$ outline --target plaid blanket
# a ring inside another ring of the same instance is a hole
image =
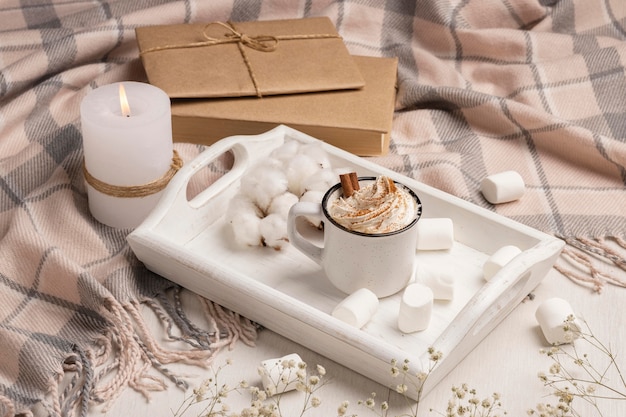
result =
[[[330,16],[352,54],[399,57],[399,89],[389,155],[373,161],[567,241],[567,246],[555,267],[568,276],[599,291],[607,282],[625,286],[626,216],[626,3],[622,0],[462,0],[384,1],[348,0],[254,1],[250,0],[178,1],[157,0],[76,2],[41,0],[34,2],[4,1],[0,10],[0,416],[34,411],[49,415],[86,415],[92,402],[109,403],[127,386],[144,393],[164,388],[164,377],[184,386],[184,381],[166,370],[165,365],[175,360],[206,367],[219,349],[240,340],[253,344],[256,334],[251,322],[202,298],[208,326],[188,319],[178,287],[146,270],[133,255],[125,240],[128,230],[115,230],[101,225],[90,216],[81,168],[82,154],[79,103],[91,89],[119,80],[145,80],[134,37],[134,29],[141,25]],[[478,191],[482,178],[506,170],[519,171],[526,183],[526,194],[517,202],[491,206]],[[141,313],[147,308],[158,315],[171,340],[181,342],[189,348],[175,347],[151,334]],[[193,145],[176,144],[183,158],[189,160],[201,150]]]

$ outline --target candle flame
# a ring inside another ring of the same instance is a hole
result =
[[[124,85],[120,83],[119,88],[119,92],[120,104],[122,115],[126,117],[130,117],[131,116],[131,112],[130,107],[125,90]]]

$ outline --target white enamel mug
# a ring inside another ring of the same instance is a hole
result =
[[[380,298],[395,294],[404,288],[412,277],[416,255],[417,228],[415,226],[421,215],[421,202],[415,193],[407,187],[396,182],[397,186],[406,189],[417,202],[415,217],[411,223],[399,230],[386,233],[371,234],[348,230],[332,219],[327,208],[330,203],[341,196],[343,191],[339,182],[325,193],[321,203],[301,202],[295,204],[290,210],[288,217],[288,236],[291,244],[314,261],[321,265],[331,283],[346,294],[350,294],[361,288],[367,288]],[[321,248],[305,238],[296,227],[296,220],[302,216],[323,220],[324,244]],[[375,177],[360,177],[358,181],[362,184],[375,181]]]

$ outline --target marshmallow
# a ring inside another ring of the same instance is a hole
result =
[[[298,364],[303,362],[301,358],[298,354],[293,353],[280,358],[270,359],[263,361],[259,369],[259,373],[261,377],[264,390],[269,394],[272,395],[289,391],[294,390],[298,381],[297,373],[299,369]]]
[[[524,181],[520,174],[515,171],[505,171],[500,173],[491,175],[482,180],[480,186],[480,190],[486,200],[493,204],[497,204],[515,201],[523,196],[525,189]]]
[[[483,267],[484,279],[489,282],[497,272],[516,256],[522,252],[518,247],[512,245],[508,245],[500,248],[484,263]]]
[[[428,327],[431,319],[433,304],[433,291],[428,287],[419,283],[414,283],[407,286],[404,291],[401,300],[398,317],[398,326],[399,330],[405,333],[409,333],[424,330]]]
[[[558,298],[551,298],[543,302],[536,310],[535,316],[548,343],[553,344],[560,344],[569,343],[578,337],[581,327],[575,316],[571,306],[566,300]],[[575,318],[567,324],[565,323],[569,316],[573,316]],[[568,326],[567,330],[564,328]]]
[[[362,287],[361,289],[357,290],[341,301],[332,312],[332,316],[348,324],[358,328],[363,327],[371,318],[375,313],[379,305],[379,301],[376,295],[370,290]]]
[[[454,296],[455,279],[452,270],[444,265],[439,265],[436,267],[432,267],[424,265],[418,265],[416,269],[416,281],[430,288],[432,291],[434,299],[441,300],[452,300]]]
[[[437,250],[450,249],[452,246],[454,241],[453,228],[453,221],[449,218],[424,218],[419,220],[415,227],[417,227],[417,243],[416,248],[419,250]]]

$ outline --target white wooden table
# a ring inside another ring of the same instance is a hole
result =
[[[626,318],[623,307],[626,297],[626,289],[607,286],[602,294],[595,294],[589,289],[573,283],[552,269],[535,291],[535,299],[522,303],[459,364],[432,392],[421,400],[419,416],[437,415],[429,409],[444,412],[451,395],[451,387],[466,383],[477,390],[479,397],[486,397],[495,391],[501,394],[502,403],[509,416],[520,417],[540,402],[556,403],[556,397],[547,396],[550,392],[538,379],[538,371],[548,371],[550,360],[538,352],[547,345],[535,318],[535,310],[542,300],[557,296],[568,300],[577,314],[585,318],[598,338],[612,347],[622,371],[626,371]],[[234,361],[220,375],[222,381],[234,385],[243,378],[253,385],[262,386],[257,370],[261,361],[297,352],[310,367],[320,364],[326,368],[330,383],[318,392],[323,401],[320,407],[305,414],[312,416],[335,416],[340,403],[345,400],[349,401],[348,415],[371,416],[376,414],[356,403],[369,397],[371,392],[376,392],[379,402],[388,398],[391,405],[389,416],[401,415],[409,410],[402,396],[269,330],[261,330],[256,347],[248,347],[240,343],[231,351],[223,351],[215,358],[215,365],[223,365],[228,358]],[[164,392],[154,393],[150,402],[128,388],[105,416],[132,415],[171,416],[186,394],[173,386]],[[285,395],[281,402],[282,416],[299,416],[302,405],[302,396],[295,391]],[[626,416],[626,400],[601,403],[604,417]],[[232,412],[236,412],[249,405],[250,397],[248,393],[241,394],[233,393],[227,399]],[[208,372],[173,366],[172,370],[195,375],[190,379],[192,388],[209,376]],[[594,411],[581,400],[574,402],[582,416],[595,416]],[[91,413],[94,417],[103,413],[96,406]],[[191,409],[185,416],[197,416]],[[589,351],[593,361],[594,351]]]

